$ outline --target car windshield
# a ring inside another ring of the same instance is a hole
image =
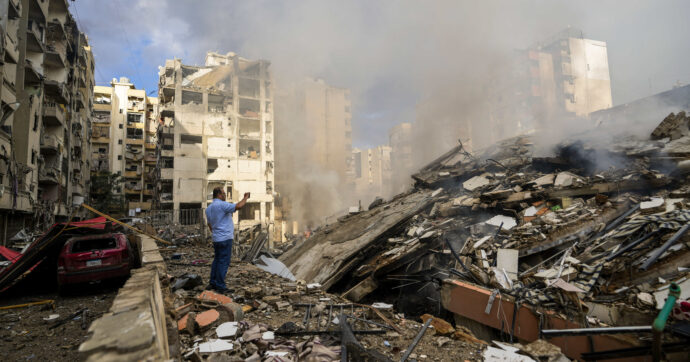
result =
[[[115,238],[104,238],[102,239],[78,240],[73,243],[71,250],[74,253],[85,252],[99,250],[111,249],[116,248],[117,244]]]

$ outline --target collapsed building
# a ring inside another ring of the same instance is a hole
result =
[[[7,240],[23,228],[44,227],[52,224],[55,219],[65,219],[88,197],[90,158],[89,144],[91,115],[93,106],[92,91],[94,84],[94,59],[86,36],[79,29],[71,14],[66,0],[37,1],[33,0],[10,0],[0,3],[0,39],[2,46],[0,53],[0,71],[3,81],[0,87],[0,96],[2,100],[0,132],[0,154],[3,166],[0,172],[0,234],[3,240]]]
[[[160,67],[159,96],[159,123],[157,131],[157,161],[155,170],[154,209],[173,210],[175,222],[180,222],[180,215],[185,215],[189,223],[203,222],[202,210],[212,201],[212,191],[216,186],[225,189],[229,200],[239,200],[245,192],[251,192],[251,197],[244,208],[234,215],[234,222],[242,228],[260,225],[272,228],[274,217],[274,138],[272,80],[268,60],[251,61],[230,52],[225,55],[208,52],[204,66],[184,65],[180,59],[167,60],[164,67]]]
[[[595,358],[606,350],[644,348],[645,338],[634,335],[652,331],[649,326],[666,299],[671,281],[680,284],[682,302],[690,297],[689,269],[690,255],[688,226],[690,215],[688,210],[690,159],[690,117],[683,112],[669,115],[646,138],[625,134],[625,127],[612,123],[561,142],[546,154],[537,153],[537,135],[513,137],[474,154],[459,145],[415,173],[415,187],[385,203],[373,203],[366,212],[353,213],[323,228],[279,257],[295,276],[359,303],[381,301],[395,304],[397,310],[413,316],[428,313],[445,315],[485,340],[506,338],[532,341],[546,337],[571,358]],[[555,334],[554,329],[614,326],[605,334],[582,331],[580,335]],[[676,317],[682,320],[685,311],[678,309]]]

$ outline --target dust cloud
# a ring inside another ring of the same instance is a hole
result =
[[[205,51],[234,52],[250,59],[271,60],[276,92],[289,92],[306,77],[322,78],[330,85],[351,90],[353,147],[365,148],[387,144],[389,129],[398,123],[425,120],[425,127],[414,128],[413,163],[407,174],[454,146],[460,138],[470,148],[480,148],[500,138],[514,134],[517,123],[529,126],[533,117],[522,114],[510,124],[497,124],[489,122],[491,111],[492,81],[507,75],[517,50],[525,49],[571,25],[584,30],[585,37],[606,41],[608,45],[614,104],[628,101],[669,88],[676,80],[690,80],[690,71],[683,64],[690,54],[690,49],[678,45],[687,43],[690,26],[683,18],[689,7],[685,1],[670,1],[661,6],[651,1],[629,1],[624,6],[618,1],[585,2],[524,0],[520,1],[337,1],[310,0],[285,2],[267,1],[226,2],[217,0],[200,3],[188,1],[141,0],[132,2],[126,13],[136,13],[138,17],[128,17],[114,4],[75,2],[83,19],[99,19],[85,25],[96,45],[99,36],[124,29],[132,34],[145,34],[137,54],[143,56],[138,73],[155,73],[155,67],[174,57],[182,58],[189,63],[202,63]],[[290,196],[290,216],[307,224],[319,224],[326,217],[353,205],[357,197],[348,192],[348,183],[331,170],[314,166],[309,160],[310,141],[317,137],[292,112],[296,106],[287,104],[276,118],[276,138],[289,140],[276,147],[276,173],[285,175],[282,191],[278,180],[276,190]],[[571,131],[569,121],[554,119],[543,133],[544,150]],[[113,63],[124,50],[109,44],[93,50],[105,68],[128,70],[126,65]],[[137,47],[136,38],[125,43]],[[666,62],[658,62],[663,53]],[[98,12],[101,16],[86,16]]]

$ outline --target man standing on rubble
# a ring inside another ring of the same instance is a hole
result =
[[[232,213],[244,207],[251,194],[246,192],[243,199],[239,202],[235,204],[226,201],[226,194],[220,186],[213,189],[213,201],[206,209],[206,218],[208,226],[212,234],[214,249],[214,258],[211,268],[210,282],[206,289],[213,289],[220,292],[228,292],[229,290],[226,286],[225,279],[230,263],[232,252],[232,248],[234,233],[234,226],[232,217]]]

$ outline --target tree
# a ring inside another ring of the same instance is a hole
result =
[[[105,171],[100,171],[96,174],[92,174],[91,179],[90,196],[92,206],[98,210],[109,214],[113,216],[125,216],[125,200],[121,192],[124,178],[120,175],[116,173],[112,173]]]

